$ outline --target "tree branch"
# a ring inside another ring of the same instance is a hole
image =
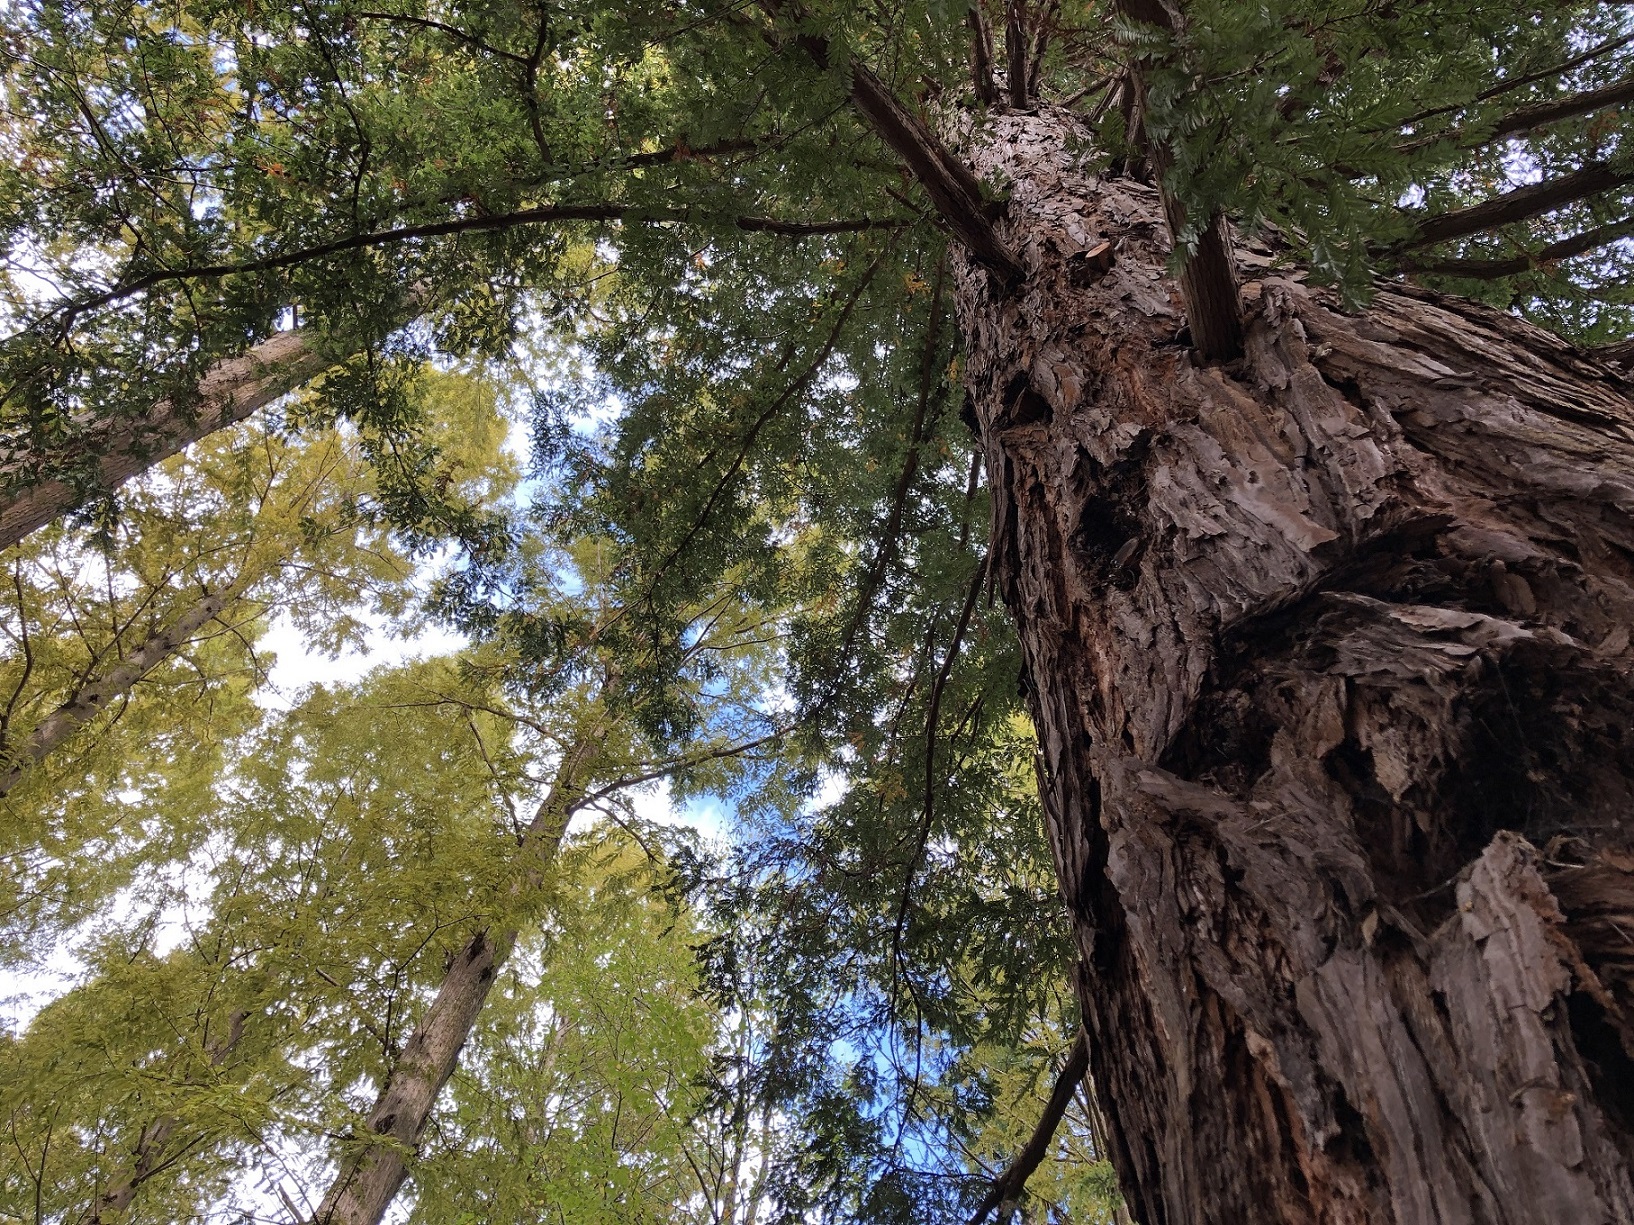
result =
[[[459,218],[357,234],[292,251],[231,264],[195,265],[159,270],[51,312],[67,319],[131,297],[162,284],[184,280],[218,279],[232,275],[280,270],[338,254],[391,245],[426,238],[499,231],[533,225],[578,221],[599,222],[634,220],[689,222],[705,219],[689,209],[657,210],[629,204],[602,203],[579,205],[557,205]],[[847,232],[878,228],[896,228],[913,223],[911,219],[876,220],[867,218],[804,222],[758,217],[739,217],[731,220],[739,229],[799,235]]]
[[[1580,255],[1634,234],[1634,216],[1596,227],[1554,242],[1539,250],[1505,259],[1454,259],[1413,261],[1409,265],[1413,271],[1483,280],[1492,280],[1521,273],[1548,263]]]
[[[999,239],[985,210],[980,186],[970,168],[953,155],[920,118],[901,103],[888,88],[865,64],[852,60],[849,95],[855,108],[892,151],[902,158],[952,232],[977,261],[1009,283],[1024,279],[1025,272]],[[832,54],[828,40],[815,35],[799,34],[794,40],[821,70],[831,67]],[[760,0],[760,7],[775,20],[789,7],[784,0]]]
[[[1194,347],[1208,360],[1231,360],[1243,352],[1241,306],[1234,262],[1223,216],[1216,214],[1202,228],[1196,247],[1186,255],[1179,279]],[[1144,123],[1137,123],[1133,136],[1144,153],[1158,188],[1171,235],[1179,246],[1179,236],[1188,229],[1189,220],[1185,206],[1168,187],[1167,179],[1174,160],[1166,143],[1146,138]],[[1150,25],[1171,34],[1178,34],[1177,17],[1162,0],[1114,0],[1118,13],[1130,20]],[[1127,77],[1137,115],[1146,113],[1145,86],[1141,65],[1149,61],[1143,57],[1130,64]]]
[[[981,7],[980,0],[972,0],[967,15],[967,23],[971,32],[971,72],[973,85],[978,101],[987,106],[997,105],[1000,97],[994,77],[992,36]]]
[[[520,934],[515,926],[496,932],[485,929],[475,932],[449,961],[442,982],[383,1081],[373,1109],[355,1133],[356,1144],[338,1154],[338,1170],[309,1225],[378,1225],[408,1175],[408,1156],[415,1151],[436,1100],[452,1072],[502,967]],[[582,792],[582,777],[592,762],[599,737],[583,732],[564,753],[551,785],[530,824],[516,862],[511,894],[516,897],[538,888],[563,841],[574,803]]]
[[[1003,1205],[1016,1202],[1022,1195],[1027,1181],[1047,1155],[1056,1131],[1088,1069],[1088,1040],[1086,1032],[1080,1027],[1066,1063],[1058,1076],[1044,1112],[1030,1138],[1005,1171],[997,1177],[969,1220],[967,1225],[981,1225],[992,1212]]]
[[[40,762],[79,729],[186,643],[226,606],[232,592],[205,595],[171,625],[153,634],[123,661],[103,675],[87,677],[57,709],[39,723],[21,749],[10,769],[0,779],[0,797],[10,792],[32,766]]]
[[[980,263],[1009,283],[1024,279],[1025,271],[997,237],[984,208],[980,188],[969,168],[952,155],[921,120],[901,104],[878,77],[860,63],[853,64],[851,97],[859,112],[892,150],[902,157],[956,237]]]
[[[926,722],[924,797],[914,853],[909,860],[904,877],[903,889],[893,930],[891,963],[894,970],[901,965],[901,950],[915,878],[925,855],[935,818],[935,755],[942,697],[960,652],[988,571],[989,558],[984,555],[971,579],[952,638],[932,686]]]
[[[1027,81],[1027,91],[1029,98],[1037,98],[1040,93],[1043,63],[1049,46],[1051,34],[1057,23],[1060,11],[1060,0],[1050,0],[1034,27]]]
[[[1579,170],[1515,189],[1479,203],[1426,219],[1419,224],[1416,234],[1394,248],[1397,253],[1408,251],[1467,236],[1546,213],[1570,203],[1634,182],[1634,172],[1616,168],[1604,161],[1590,163]]]
[[[1452,113],[1469,106],[1553,77],[1558,77],[1602,55],[1618,50],[1634,41],[1634,33],[1615,37],[1593,47],[1561,63],[1539,71],[1501,82],[1464,103],[1443,106],[1420,112],[1401,121],[1398,126],[1411,126],[1442,115]]]
[[[1587,114],[1634,100],[1634,76],[1629,76],[1608,86],[1518,108],[1499,118],[1491,128],[1481,124],[1464,125],[1397,145],[1396,153],[1410,153],[1445,141],[1461,147],[1476,147],[1554,123],[1564,119]]]
[[[1025,108],[1028,102],[1028,91],[1027,34],[1025,0],[1008,0],[1006,29],[1005,33],[1009,102],[1012,107],[1019,110]]]
[[[1591,356],[1606,364],[1626,366],[1634,364],[1634,338],[1630,338],[1589,350]]]
[[[527,57],[492,45],[449,24],[416,16],[370,11],[356,11],[351,14],[355,18],[385,22],[391,24],[402,24],[443,33],[463,44],[504,59],[526,66],[529,62]]]
[[[64,468],[77,456],[94,455],[94,487],[106,492],[212,432],[241,421],[345,357],[321,350],[303,329],[276,334],[244,353],[218,362],[198,383],[196,400],[185,410],[170,399],[161,400],[140,420],[117,420],[71,440],[63,450],[70,453]],[[34,456],[0,466],[0,548],[8,547],[87,500],[85,487],[58,477],[41,475],[53,469],[48,457]],[[26,438],[12,443],[26,448]]]

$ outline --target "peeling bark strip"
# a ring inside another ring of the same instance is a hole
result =
[[[1634,854],[1634,405],[1620,376],[1512,317],[1403,287],[1357,317],[1245,250],[1245,358],[1201,368],[1175,339],[1181,295],[1164,270],[1167,242],[1160,201],[1142,184],[1089,176],[1068,152],[1069,114],[995,117],[970,143],[979,174],[1004,173],[1014,189],[1001,237],[1030,274],[1012,291],[955,251],[955,291],[994,498],[992,568],[1020,627],[1040,744],[1040,782],[1061,885],[1088,972],[1079,991],[1096,1083],[1107,1100],[1112,1154],[1136,1217],[1149,1225],[1237,1222],[1516,1225],[1634,1221],[1634,992]],[[1110,241],[1116,262],[1088,258]]]
[[[145,675],[188,642],[227,605],[227,594],[205,595],[175,622],[154,634],[117,665],[101,675],[87,678],[63,704],[39,723],[18,752],[11,768],[0,776],[0,796],[7,795],[31,767],[38,764],[83,725],[129,691]]]
[[[409,1166],[437,1098],[456,1067],[459,1055],[473,1030],[499,971],[519,935],[517,928],[496,932],[478,931],[452,961],[434,999],[396,1060],[352,1151],[342,1159],[338,1173],[312,1219],[312,1225],[378,1225],[409,1174]],[[559,850],[582,786],[580,775],[593,753],[595,737],[586,735],[565,753],[550,789],[525,832],[518,864],[517,893],[538,887]]]
[[[184,415],[171,400],[162,401],[141,421],[127,421],[90,433],[79,445],[95,453],[96,486],[109,491],[216,430],[238,422],[322,372],[336,360],[320,352],[303,331],[293,330],[273,336],[243,355],[222,361],[199,383],[198,402]],[[83,504],[84,492],[55,477],[40,478],[37,453],[27,462],[14,461],[0,469],[0,548],[10,547],[35,530]]]

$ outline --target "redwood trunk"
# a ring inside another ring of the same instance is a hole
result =
[[[993,570],[1019,625],[1040,744],[1039,774],[1060,880],[1086,967],[1079,994],[1126,1198],[1145,1225],[1247,1222],[1580,1223],[1633,1221],[1634,1063],[1627,1014],[1634,949],[1634,750],[1630,741],[1634,608],[1634,409],[1626,383],[1551,337],[1497,312],[1396,288],[1358,316],[1251,252],[1242,257],[1246,357],[1225,366],[1201,363],[1182,340],[1179,290],[1168,273],[1162,208],[1150,188],[1084,173],[1066,150],[1071,117],[1048,111],[998,117],[970,144],[979,174],[1005,173],[1012,193],[1001,236],[1029,273],[1009,290],[966,258],[958,265],[958,305],[994,500]]]

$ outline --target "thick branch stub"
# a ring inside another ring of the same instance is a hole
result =
[[[1223,361],[1242,356],[1244,339],[1239,288],[1223,217],[1216,216],[1201,236],[1196,249],[1186,260],[1180,276],[1194,347],[1206,360]],[[1171,201],[1165,193],[1165,211],[1169,211]],[[1174,210],[1183,214],[1177,203]]]
[[[996,105],[1000,99],[994,77],[992,36],[978,0],[973,0],[967,14],[967,23],[971,32],[971,66],[972,84],[978,101],[989,106]]]
[[[1005,35],[1009,104],[1016,109],[1024,109],[1028,103],[1027,23],[1024,0],[1009,0]]]
[[[902,160],[930,197],[935,208],[954,235],[980,264],[1009,284],[1023,280],[1026,272],[998,237],[985,210],[980,184],[971,169],[955,157],[916,114],[907,108],[864,63],[852,61],[849,98],[861,117]],[[833,54],[827,39],[803,33],[793,39],[821,70],[830,68]],[[787,12],[798,15],[798,6],[784,4],[781,0],[760,0],[760,7],[776,21]]]
[[[1242,310],[1235,266],[1223,215],[1214,215],[1201,235],[1195,249],[1186,255],[1180,279],[1194,348],[1208,361],[1228,361],[1243,354]],[[1158,186],[1171,237],[1178,244],[1190,221],[1186,208],[1165,182],[1173,164],[1172,152],[1164,141],[1148,139],[1143,119],[1146,109],[1143,59],[1130,64],[1128,82],[1133,95],[1135,121],[1129,135],[1143,149],[1154,181]],[[1119,11],[1129,19],[1174,34],[1180,27],[1180,17],[1160,0],[1116,0]]]
[[[865,66],[856,63],[852,71],[852,100],[858,111],[893,151],[903,158],[955,235],[980,263],[1009,283],[1022,280],[1026,273],[998,237],[984,211],[979,184],[969,168],[951,154],[922,121],[899,102],[879,78]]]

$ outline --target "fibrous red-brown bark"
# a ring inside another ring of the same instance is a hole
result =
[[[1069,151],[1070,115],[999,115],[965,142],[979,172],[1012,184],[1000,236],[1028,273],[1008,288],[970,261],[956,262],[959,313],[994,498],[993,570],[1020,628],[1040,746],[1040,780],[1062,888],[1087,968],[1079,993],[1127,1199],[1145,1225],[1215,1222],[1634,1222],[1634,1043],[1628,1022],[1634,950],[1634,751],[1628,735],[1634,613],[1634,406],[1620,377],[1516,319],[1409,289],[1386,289],[1359,315],[1251,252],[1244,255],[1245,357],[1225,365],[1202,364],[1185,343],[1160,203],[1148,187],[1087,174]]]

